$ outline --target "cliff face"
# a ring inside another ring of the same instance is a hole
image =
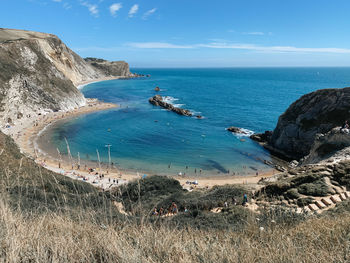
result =
[[[86,102],[84,97],[76,87],[77,83],[102,78],[108,76],[129,76],[131,73],[126,69],[118,71],[111,69],[108,75],[104,72],[93,67],[83,59],[67,47],[59,38],[54,35],[29,31],[6,29],[0,29],[0,125],[2,126],[6,123],[15,123],[24,117],[29,115],[33,116],[44,111],[71,110],[77,107],[83,106]]]
[[[289,106],[285,113],[280,116],[278,123],[269,140],[268,147],[285,156],[292,159],[299,159],[307,155],[313,150],[314,157],[310,159],[319,159],[314,155],[320,151],[329,154],[332,148],[338,150],[347,146],[348,134],[329,134],[321,140],[322,135],[327,133],[335,127],[344,125],[345,120],[350,120],[350,88],[334,89],[319,90],[305,95]],[[334,143],[330,141],[328,143],[327,139],[334,140]],[[326,149],[328,144],[330,148]]]
[[[109,61],[101,59],[91,58],[85,58],[84,60],[93,68],[97,71],[106,76],[119,76],[128,77],[132,77],[135,75],[130,72],[128,63],[124,61]]]

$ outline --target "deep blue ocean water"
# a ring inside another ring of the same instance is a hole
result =
[[[63,152],[67,152],[64,137],[68,139],[73,156],[79,152],[82,159],[97,160],[96,150],[97,148],[104,162],[108,161],[106,144],[111,144],[112,161],[122,168],[161,174],[193,173],[200,170],[203,175],[218,175],[227,171],[231,173],[249,174],[269,168],[260,161],[270,159],[269,153],[246,137],[235,136],[224,129],[230,126],[237,126],[256,132],[271,130],[276,126],[279,115],[283,113],[291,103],[304,94],[318,89],[347,87],[350,83],[350,68],[232,68],[228,69],[133,69],[134,73],[151,74],[151,78],[143,78],[127,80],[114,80],[94,83],[84,87],[82,91],[86,97],[97,98],[104,101],[121,104],[120,108],[99,112],[77,117],[54,126],[50,130],[51,142]],[[158,93],[153,89],[157,86],[161,87],[160,95],[169,96],[170,101],[203,116],[204,120],[181,116],[149,104],[148,99]]]

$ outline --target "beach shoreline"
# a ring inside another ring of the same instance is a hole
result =
[[[60,121],[81,115],[114,108],[119,106],[115,104],[102,102],[95,99],[87,99],[87,105],[68,112],[52,112],[30,119],[23,120],[23,122],[6,130],[5,133],[11,136],[15,141],[19,147],[22,153],[33,159],[39,164],[52,171],[66,175],[74,179],[82,180],[104,189],[108,189],[126,182],[140,178],[141,172],[126,170],[122,170],[116,167],[111,168],[104,164],[99,169],[98,162],[88,161],[81,161],[71,159],[66,156],[62,156],[59,152],[54,156],[53,152],[49,153],[45,148],[40,148],[37,141],[43,132],[51,125],[55,124]],[[253,186],[257,189],[259,180],[273,176],[276,171],[271,168],[271,170],[259,174],[237,175],[232,176],[223,174],[221,175],[201,177],[202,176],[170,176],[179,181],[182,186],[187,189],[200,188],[210,188],[216,185],[235,184],[244,184]],[[116,77],[112,78],[107,78],[81,83],[77,86],[80,90],[86,85],[97,82],[116,79],[120,79],[122,77]]]

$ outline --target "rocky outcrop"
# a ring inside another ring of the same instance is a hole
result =
[[[56,111],[60,110],[67,111],[85,105],[86,101],[84,97],[76,87],[79,83],[93,80],[103,78],[107,76],[105,71],[98,70],[92,66],[71,50],[55,35],[21,30],[5,29],[0,28],[0,127],[7,123],[15,123],[26,117],[32,116],[49,111]],[[124,63],[120,71],[114,70],[114,64],[109,74],[125,74],[125,76],[130,76],[129,67]]]
[[[227,127],[227,131],[237,134],[241,135],[245,135],[249,136],[251,133],[248,131],[244,129],[238,127],[232,126],[228,128]]]
[[[306,164],[318,163],[324,160],[328,159],[332,157],[336,158],[343,149],[346,150],[346,148],[350,147],[350,137],[349,130],[343,129],[337,127],[325,134],[316,134],[315,140],[310,150],[309,154],[301,159],[301,164],[305,165]],[[343,156],[349,158],[349,150],[343,152]]]
[[[256,133],[251,135],[250,138],[251,139],[260,143],[266,143],[270,141],[272,135],[272,131],[266,131],[263,133]]]
[[[124,61],[109,61],[101,59],[93,58],[90,57],[88,58],[83,59],[98,72],[108,77],[115,76],[121,76],[126,78],[130,78],[136,76],[136,75],[131,73],[129,69],[129,64]]]
[[[162,96],[158,95],[156,95],[148,100],[152,105],[159,106],[163,108],[174,112],[180,115],[188,116],[192,116],[192,114],[189,110],[176,107],[171,104],[164,101]]]
[[[350,119],[350,88],[344,88],[342,89],[331,89],[319,90],[305,95],[292,104],[279,118],[278,123],[271,136],[266,136],[267,141],[265,146],[269,149],[291,159],[300,159],[309,154],[318,137],[318,134],[325,134],[335,127],[343,125],[346,120]],[[337,144],[340,150],[341,143],[340,139]],[[321,142],[326,145],[326,141]]]

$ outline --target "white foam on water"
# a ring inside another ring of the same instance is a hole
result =
[[[169,96],[164,96],[163,98],[163,102],[164,101],[168,103],[173,104],[174,101],[178,101],[180,99]]]
[[[255,133],[255,132],[248,129],[242,128],[239,129],[243,132],[241,133],[236,133],[232,132],[233,135],[239,138],[244,137],[249,137]]]

